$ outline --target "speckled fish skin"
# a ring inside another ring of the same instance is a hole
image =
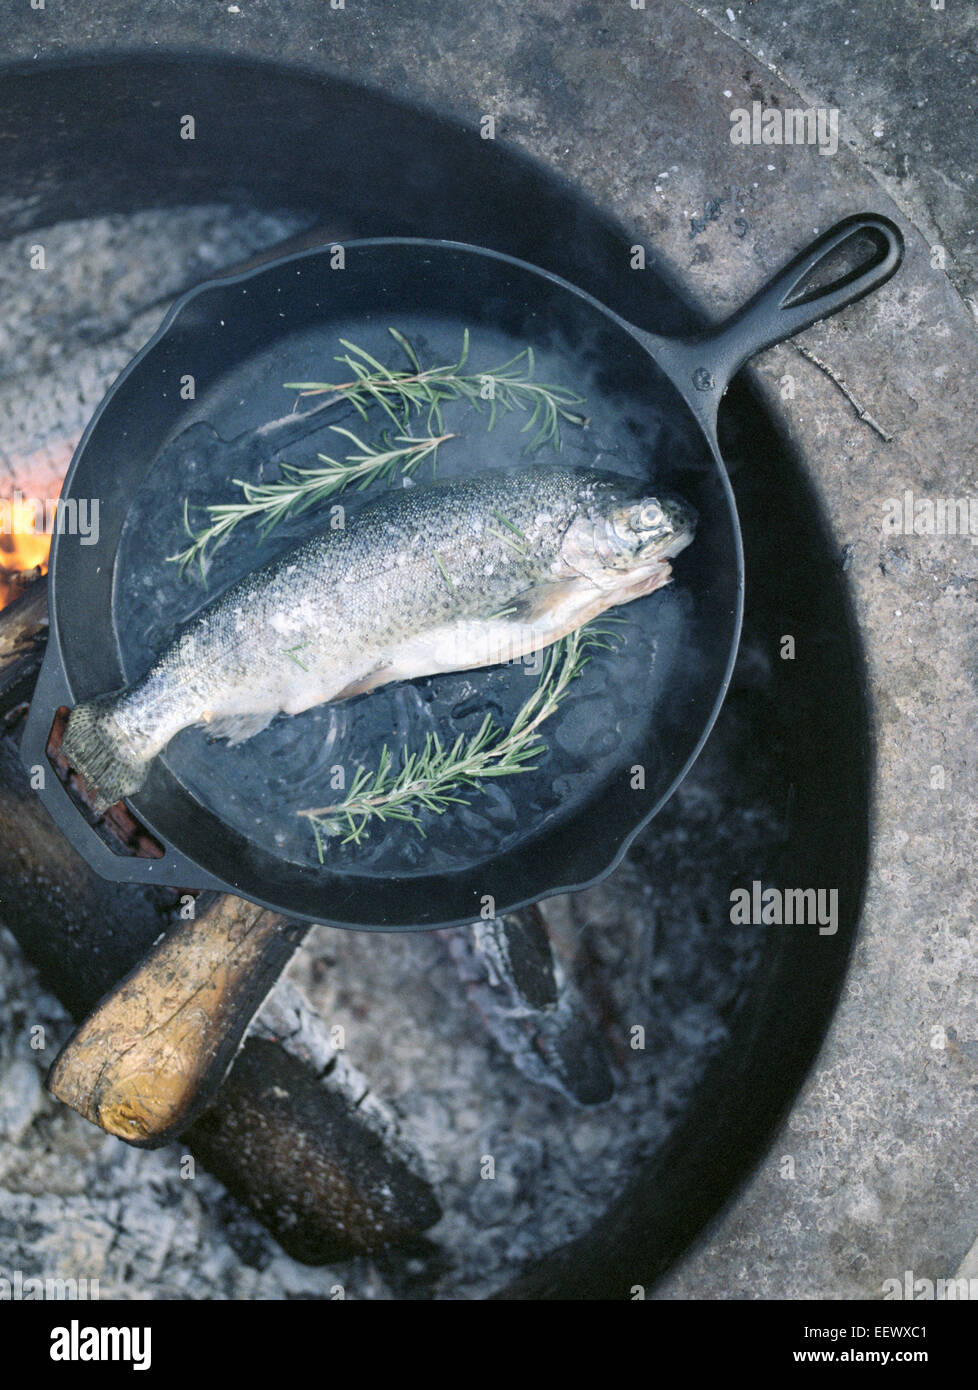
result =
[[[346,528],[319,534],[233,585],[199,612],[140,680],[125,690],[80,704],[69,718],[63,748],[67,759],[97,791],[101,808],[139,788],[149,762],[180,729],[196,724],[234,742],[251,737],[280,712],[291,714],[396,680],[518,659],[555,641],[609,607],[641,596],[669,581],[669,560],[691,540],[695,517],[683,502],[643,496],[640,484],[595,470],[539,465],[388,492],[348,517]]]

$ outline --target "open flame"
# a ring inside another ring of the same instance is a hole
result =
[[[0,609],[20,595],[27,579],[47,571],[52,536],[44,527],[42,517],[38,516],[38,508],[21,502],[22,493],[18,487],[12,497],[0,497]]]
[[[43,534],[0,534],[0,608],[6,606],[20,593],[29,574],[46,572],[50,548],[51,536]]]

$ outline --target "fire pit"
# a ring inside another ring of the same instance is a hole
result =
[[[694,772],[606,883],[544,907],[545,924],[519,923],[542,960],[541,993],[492,969],[494,945],[472,933],[395,939],[316,930],[294,962],[292,976],[329,1029],[342,1029],[342,1064],[288,988],[272,998],[212,1109],[198,1119],[186,1141],[300,1258],[322,1262],[351,1254],[319,1212],[277,1200],[269,1129],[247,1124],[273,1065],[331,1078],[336,1185],[362,1155],[344,1125],[367,1089],[379,1099],[364,1147],[383,1150],[376,1181],[396,1170],[402,1202],[371,1269],[331,1266],[322,1282],[381,1296],[622,1296],[655,1280],[717,1209],[757,1156],[813,1058],[843,976],[861,899],[867,849],[868,755],[859,645],[849,613],[843,568],[800,467],[773,420],[741,382],[724,405],[721,434],[746,539],[748,600],[741,655],[721,721]],[[502,149],[473,160],[478,136],[345,84],[239,65],[150,62],[32,70],[30,81],[7,77],[0,124],[14,135],[3,226],[5,273],[19,284],[33,352],[39,354],[38,314],[56,351],[25,363],[15,315],[4,349],[3,453],[11,488],[48,497],[102,391],[183,287],[282,242],[394,233],[470,239],[525,258],[573,280],[646,327],[675,333],[697,322],[685,300],[650,270],[638,278],[629,271],[629,239],[564,186]],[[20,891],[5,921],[67,1007],[80,1016],[137,961],[178,907],[179,895],[85,885],[86,910],[70,906],[74,932],[38,900],[48,872],[66,893],[79,869],[26,868],[19,838],[35,831],[10,813],[2,821],[0,881]],[[731,890],[831,884],[840,904],[831,936],[812,928],[766,928],[731,921]],[[358,136],[323,145],[319,180],[311,187],[302,144],[309,130],[334,124]],[[562,1071],[547,1040],[560,1007],[571,1043]],[[47,268],[24,287],[23,260],[40,244]],[[189,152],[174,133],[191,106],[198,136]],[[39,140],[31,114],[41,106],[59,135]],[[13,727],[25,694],[22,667],[6,711]],[[10,764],[8,806],[27,804]],[[278,1115],[279,1134],[300,1121],[293,1113]],[[36,389],[42,361],[50,390]]]

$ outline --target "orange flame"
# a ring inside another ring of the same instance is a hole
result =
[[[0,532],[0,607],[5,606],[18,596],[28,575],[34,572],[43,574],[47,569],[51,540],[51,536],[43,531],[37,531],[24,525],[15,524],[12,530]],[[16,522],[16,507],[13,514]]]

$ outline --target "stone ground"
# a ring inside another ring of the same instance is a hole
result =
[[[877,726],[875,850],[861,939],[830,1037],[766,1161],[733,1205],[658,1289],[658,1297],[877,1298],[886,1279],[974,1272],[978,1205],[978,1016],[973,918],[976,785],[972,747],[976,720],[978,553],[965,537],[883,533],[884,502],[911,487],[918,498],[969,497],[976,489],[971,421],[978,361],[974,322],[975,9],[951,0],[939,12],[913,0],[857,7],[842,0],[694,6],[667,0],[640,9],[599,0],[569,8],[558,0],[448,8],[436,0],[349,0],[345,12],[252,0],[200,10],[158,1],[105,0],[95,14],[65,19],[23,10],[5,26],[5,52],[24,58],[127,41],[135,48],[194,40],[211,48],[329,67],[425,101],[471,123],[495,112],[500,136],[556,167],[632,230],[718,315],[749,292],[793,249],[842,213],[870,207],[899,219],[909,239],[906,267],[881,295],[805,335],[805,345],[833,368],[891,437],[885,440],[858,416],[830,378],[792,346],[770,350],[755,366],[756,377],[810,465],[840,544],[850,545],[853,598],[865,641]],[[18,1056],[2,1122],[29,1154],[27,1181],[43,1194],[46,1173],[105,1142],[50,1108],[29,1057]],[[814,103],[841,107],[844,144],[831,159],[806,148],[730,146],[729,110],[757,99],[786,106]],[[131,1259],[149,1256],[135,1246],[119,1250],[121,1279]],[[31,992],[29,975],[14,975],[13,998]],[[212,1245],[213,1260],[230,1259],[223,1236]],[[177,1229],[186,1195],[170,1194]],[[783,377],[794,377],[794,397],[782,399]]]

